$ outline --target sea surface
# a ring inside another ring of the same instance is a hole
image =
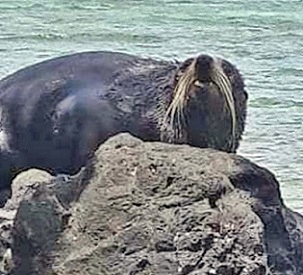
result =
[[[26,65],[60,55],[82,51],[99,50],[116,50],[151,57],[169,59],[183,59],[202,52],[221,56],[229,60],[239,68],[245,78],[249,97],[248,117],[245,135],[240,147],[239,153],[260,165],[270,169],[281,183],[282,193],[287,205],[303,214],[303,2],[291,0],[256,0],[252,1],[234,0],[199,1],[187,0],[85,0],[0,0],[0,77],[3,77]]]

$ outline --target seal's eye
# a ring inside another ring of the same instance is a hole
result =
[[[60,116],[58,112],[57,111],[53,111],[55,112],[52,112],[51,116],[51,120],[55,122],[58,120],[59,120]]]
[[[60,132],[59,125],[61,116],[59,112],[54,112],[52,115],[51,119],[52,119],[53,126],[52,127],[52,131],[54,135],[58,135]]]

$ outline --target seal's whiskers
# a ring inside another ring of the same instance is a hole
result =
[[[167,110],[165,116],[164,121],[166,121],[175,132],[180,139],[182,135],[182,130],[184,122],[184,107],[185,109],[187,95],[193,83],[197,80],[196,76],[196,72],[195,68],[196,60],[194,60],[182,74],[178,80],[173,93],[173,99]]]
[[[232,150],[234,150],[235,142],[235,136],[236,128],[235,130],[236,122],[235,106],[234,99],[232,93],[232,87],[230,82],[228,78],[223,71],[221,64],[218,61],[214,63],[214,64],[211,77],[214,83],[218,86],[220,91],[224,97],[227,106],[226,106],[230,114],[231,118],[231,136],[232,134],[231,142]]]

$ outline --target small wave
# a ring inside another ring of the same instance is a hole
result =
[[[298,108],[299,107],[303,107],[303,103],[302,101],[292,100],[292,99],[268,97],[260,97],[250,100],[249,105],[250,103],[250,107],[257,108],[289,108],[294,107]]]
[[[33,40],[47,40],[51,41],[58,40],[63,40],[67,38],[68,38],[68,36],[63,34],[57,33],[37,33],[39,34],[34,34],[18,35],[14,35],[4,36],[0,38],[0,40],[12,41]]]

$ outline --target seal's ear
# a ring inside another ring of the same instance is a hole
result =
[[[214,60],[211,56],[203,54],[204,55],[199,55],[196,59],[196,72],[198,80],[203,83],[211,82],[212,81],[211,77]]]

